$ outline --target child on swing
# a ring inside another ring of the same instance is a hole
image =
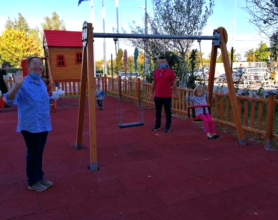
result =
[[[196,115],[204,122],[205,130],[207,134],[207,138],[210,140],[216,139],[220,137],[216,133],[216,129],[214,123],[210,114],[209,113],[208,108],[205,108],[205,115],[204,113],[204,109],[200,107],[195,109]],[[193,96],[191,98],[188,94],[188,90],[186,93],[186,100],[191,101],[193,105],[193,106],[198,105],[207,105],[207,102],[208,94],[206,90],[206,87],[201,85],[197,85],[193,92]]]

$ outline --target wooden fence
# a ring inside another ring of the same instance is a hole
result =
[[[275,95],[269,95],[267,99],[264,98],[250,97],[239,95],[237,97],[237,103],[241,110],[241,115],[240,115],[244,130],[246,135],[250,137],[255,137],[260,138],[264,137],[268,140],[272,140],[274,138],[278,141],[278,123],[275,123],[275,107],[277,110],[278,100],[275,100]],[[154,107],[154,101],[150,98],[151,90],[151,83],[142,83],[140,79],[127,80],[119,78],[113,78],[103,77],[101,78],[96,78],[96,84],[99,84],[106,93],[107,95],[116,96],[120,95],[122,99],[138,103],[143,102],[145,106]],[[215,123],[222,126],[225,128],[230,128],[235,129],[235,124],[232,115],[232,109],[229,94],[219,93],[214,93],[212,106],[211,107],[211,113]],[[186,93],[187,91],[191,97],[193,90],[185,88],[178,88],[179,94],[177,100],[173,100],[172,107],[172,112],[181,116],[187,117],[187,107],[191,104],[185,100]],[[60,80],[55,82],[58,87],[65,91],[65,95],[78,95],[80,90],[80,80]],[[12,85],[12,80],[9,81],[10,85]]]

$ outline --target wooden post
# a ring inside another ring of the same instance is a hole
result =
[[[104,79],[104,90],[106,94],[107,92],[107,76],[105,74]]]
[[[111,73],[113,79],[113,55],[111,53]]]
[[[93,29],[91,23],[84,22],[83,27],[82,39],[83,43],[83,50],[82,73],[81,80],[82,78],[81,87],[81,91],[78,118],[77,144],[77,145],[82,146],[82,132],[84,117],[85,104],[86,92],[85,94],[87,81],[88,79],[88,85],[89,119],[89,129],[90,151],[90,171],[98,171],[97,151],[96,128],[96,102],[95,98],[96,82],[94,74],[94,67],[93,44]]]
[[[214,82],[215,72],[216,64],[217,54],[217,50],[218,46],[214,46],[213,44],[211,54],[210,70],[209,74],[208,91],[209,95],[208,100],[210,105],[212,106],[213,102],[212,103],[213,96]],[[213,31],[216,32],[216,30]]]
[[[137,98],[138,106],[140,106],[141,102],[141,81],[139,77],[137,80]]]
[[[89,112],[89,127],[90,149],[90,170],[93,171],[97,171],[98,169],[97,154],[97,149],[96,128],[96,108],[95,91],[96,89],[94,71],[94,57],[93,50],[94,52],[93,45],[93,31],[92,24],[88,22],[88,27],[87,34],[88,32],[87,51],[87,70],[88,86],[88,90]]]
[[[75,149],[82,149],[82,143],[83,125],[84,121],[85,103],[86,99],[87,75],[87,48],[83,48],[82,53],[82,57],[81,76],[81,85],[79,102],[78,117],[78,123],[76,140]]]
[[[266,129],[265,142],[265,146],[266,150],[271,150],[272,148],[273,136],[274,132],[274,128],[275,112],[275,101],[276,95],[272,93],[269,93],[268,100],[267,108],[266,121]]]
[[[51,90],[49,95],[53,96],[52,95],[52,91],[54,91],[54,84],[52,74],[51,66],[49,61],[49,57],[46,57],[46,59],[48,67],[48,75],[50,83],[49,82]]]
[[[227,33],[225,29],[221,27],[217,29],[221,37],[220,50],[221,48],[222,57],[226,75],[227,83],[231,101],[232,111],[234,117],[237,133],[239,145],[246,145],[246,141],[244,138],[244,134],[241,122],[239,106],[238,107],[237,101],[236,94],[233,81],[231,68],[229,64],[229,61],[227,49],[226,45],[227,41]]]

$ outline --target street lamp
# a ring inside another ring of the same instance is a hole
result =
[[[147,76],[148,72],[148,57],[147,59],[148,53],[147,55],[148,47],[148,43],[146,38],[144,41],[144,53],[145,69],[145,73]],[[147,10],[147,0],[145,0],[145,8],[144,6],[140,6],[141,9],[145,9],[145,33],[147,36],[148,32],[147,17],[148,17]]]

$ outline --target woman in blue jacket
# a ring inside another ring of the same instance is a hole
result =
[[[17,72],[14,79],[15,83],[14,87],[9,92],[3,95],[7,104],[14,104],[18,106],[18,121],[17,132],[21,132],[27,146],[26,171],[28,179],[28,189],[38,191],[43,191],[52,186],[52,182],[45,179],[43,170],[42,169],[42,163],[44,147],[47,139],[48,133],[51,129],[50,108],[50,100],[45,83],[41,80],[41,76],[43,69],[43,64],[41,59],[37,57],[32,57],[27,60],[28,73],[27,77],[23,77],[21,72]]]

